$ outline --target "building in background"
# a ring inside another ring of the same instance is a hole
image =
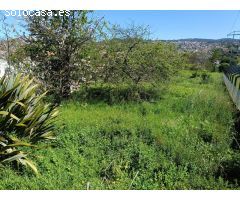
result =
[[[2,77],[4,75],[5,71],[5,70],[8,66],[7,61],[6,61],[2,59],[0,59],[0,77]]]

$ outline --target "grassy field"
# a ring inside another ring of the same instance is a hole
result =
[[[0,189],[134,189],[220,189],[238,187],[233,183],[219,176],[223,163],[231,158],[232,152],[230,146],[232,138],[231,133],[231,128],[233,124],[233,114],[234,108],[222,82],[222,75],[218,73],[210,73],[210,79],[205,84],[200,77],[190,78],[192,72],[182,70],[174,79],[160,100],[156,102],[130,103],[126,104],[108,105],[104,103],[91,104],[74,102],[64,102],[60,109],[61,113],[59,121],[59,136],[52,147],[44,147],[36,152],[37,156],[32,158],[38,165],[41,174],[37,177],[24,168],[21,173],[7,167],[1,168],[0,179]]]

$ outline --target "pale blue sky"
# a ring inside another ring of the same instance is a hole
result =
[[[113,23],[124,25],[133,21],[137,24],[142,24],[149,25],[153,33],[152,37],[160,39],[170,39],[193,38],[205,38],[214,39],[225,38],[228,33],[233,30],[240,30],[240,11],[184,11],[178,10],[180,11],[96,11],[96,14],[100,16],[105,16],[105,19]]]
[[[201,38],[216,39],[225,38],[227,34],[233,30],[240,30],[240,11],[234,10],[236,11],[185,11],[181,10],[173,11],[141,11],[129,10],[117,11],[95,11],[95,14],[101,17],[104,16],[106,20],[114,24],[119,24],[125,26],[133,22],[140,25],[149,25],[153,33],[152,36],[153,39],[172,39],[195,38]],[[13,17],[9,20],[13,22]]]

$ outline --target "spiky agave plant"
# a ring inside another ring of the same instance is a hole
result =
[[[27,152],[21,151],[22,147],[27,147],[32,148],[36,147],[38,141],[50,139],[54,139],[54,130],[55,128],[54,123],[55,119],[58,114],[58,111],[56,107],[50,104],[46,104],[42,101],[47,92],[40,94],[40,85],[34,83],[34,79],[30,79],[29,76],[24,76],[22,74],[12,75],[9,77],[4,76],[0,80],[0,163],[11,162],[15,162],[30,167],[37,174],[37,169],[31,160],[27,158]]]

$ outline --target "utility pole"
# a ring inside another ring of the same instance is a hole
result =
[[[228,34],[227,35],[228,38],[235,39],[240,39],[240,31],[233,31]]]
[[[227,33],[227,38],[229,38],[235,40],[236,40],[235,45],[234,44],[233,42],[233,47],[236,45],[237,47],[237,54],[239,54],[240,50],[240,44],[239,46],[240,36],[240,31],[236,30],[238,31],[233,31],[228,34]],[[233,49],[232,47],[231,50],[231,54],[233,57]]]

